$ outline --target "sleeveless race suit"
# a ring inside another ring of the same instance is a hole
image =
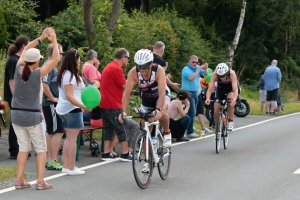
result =
[[[218,77],[217,83],[216,94],[216,99],[217,99],[221,100],[226,98],[228,93],[233,91],[232,88],[232,83],[230,81],[230,73],[228,73],[228,75],[226,77],[225,81],[220,81],[222,80]]]
[[[147,80],[144,79],[136,67],[138,81],[138,85],[141,91],[142,106],[149,108],[154,110],[156,106],[157,101],[159,96],[158,88],[158,84],[155,78],[156,78],[156,74],[158,66],[157,64],[153,64],[151,68],[151,74],[149,79]],[[148,109],[149,113],[151,110]]]

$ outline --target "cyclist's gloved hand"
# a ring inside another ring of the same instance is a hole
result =
[[[210,105],[210,99],[206,99],[205,102],[206,105]]]
[[[153,110],[154,121],[155,121],[159,120],[162,116],[162,112],[157,110],[155,110],[154,112]]]

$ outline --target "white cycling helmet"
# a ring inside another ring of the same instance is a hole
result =
[[[134,61],[139,69],[147,69],[153,61],[153,54],[150,50],[146,49],[142,49],[137,51],[134,57]]]
[[[227,64],[225,63],[219,63],[216,68],[215,70],[218,76],[223,76],[229,72],[229,68]]]

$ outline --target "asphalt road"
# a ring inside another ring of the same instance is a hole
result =
[[[299,113],[283,117],[251,116],[244,118],[235,118],[236,128],[230,135],[229,146],[227,150],[221,149],[219,154],[215,154],[215,145],[212,134],[203,138],[195,139],[191,142],[174,144],[172,148],[172,158],[171,169],[168,179],[164,181],[160,179],[156,167],[149,187],[143,190],[138,187],[133,176],[131,163],[118,161],[110,162],[100,162],[100,158],[90,157],[86,144],[82,150],[77,165],[86,169],[86,174],[81,176],[69,176],[53,171],[46,171],[48,182],[53,184],[54,188],[50,190],[36,191],[34,187],[28,189],[16,190],[12,187],[0,190],[0,199],[8,200],[13,199],[73,199],[77,200],[90,199],[156,199],[160,198],[167,199],[195,199],[214,200],[218,199],[227,200],[247,200],[258,199],[265,200],[300,199],[300,186],[299,175],[293,173],[300,168],[299,149],[300,134]],[[34,159],[30,157],[26,172],[33,175],[28,178],[34,180]],[[16,161],[6,160],[0,162],[0,165],[14,165]]]

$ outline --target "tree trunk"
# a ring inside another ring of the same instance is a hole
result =
[[[230,46],[226,56],[227,62],[230,62],[231,65],[233,59],[234,53],[237,47],[240,35],[242,28],[245,15],[246,6],[247,2],[246,0],[243,0],[240,16],[238,24],[236,31],[236,34]]]
[[[96,46],[93,43],[94,38],[95,40],[96,35],[95,33],[91,31],[94,26],[93,20],[92,17],[92,0],[83,0],[84,16],[84,21],[86,32],[87,37],[89,45],[89,48],[92,49]]]
[[[286,36],[285,40],[286,38],[285,50],[284,55],[284,59],[288,58],[287,57],[288,48],[289,38],[289,26],[287,26],[286,29],[285,38]],[[286,64],[285,66],[285,71],[288,76],[288,68]]]
[[[141,0],[141,12],[146,12],[146,2],[145,1],[147,0]]]
[[[115,26],[117,24],[118,16],[119,13],[121,8],[122,2],[122,0],[114,0],[112,11],[109,17],[107,24],[109,32],[109,35],[112,36],[114,32]]]
[[[50,18],[51,16],[51,5],[50,0],[47,0],[46,5],[46,14],[47,18]]]
[[[153,4],[153,0],[149,0],[149,10],[148,8],[149,12],[150,14],[152,9]]]

